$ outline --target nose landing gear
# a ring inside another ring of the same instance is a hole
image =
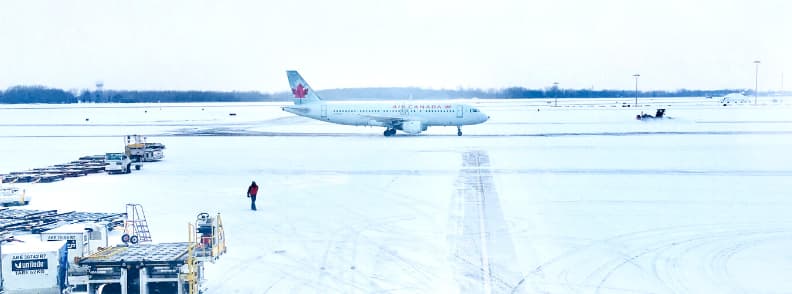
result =
[[[457,134],[458,136],[462,136],[461,126],[457,126],[458,131]]]

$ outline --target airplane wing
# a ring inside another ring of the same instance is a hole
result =
[[[365,115],[361,114],[360,116],[368,119],[377,121],[383,123],[383,125],[387,126],[394,127],[401,125],[401,124],[408,119],[401,117],[380,116],[370,115]]]

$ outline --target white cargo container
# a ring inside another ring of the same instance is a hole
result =
[[[87,254],[89,255],[99,251],[100,248],[105,248],[109,246],[109,238],[108,222],[88,222],[83,224],[88,235],[89,248]]]
[[[86,225],[82,223],[70,224],[66,225],[40,233],[41,241],[66,241],[67,245],[69,263],[76,264],[74,257],[81,257],[90,254],[89,249],[89,237],[90,233],[86,230]]]
[[[77,263],[80,258],[87,256],[98,251],[99,247],[108,247],[108,234],[106,225],[99,223],[87,222],[65,225],[40,233],[41,241],[66,241],[68,252],[69,274],[68,280],[70,285],[77,286],[87,284],[87,269],[79,266]]]
[[[0,249],[2,257],[0,263],[2,270],[3,289],[6,294],[30,294],[34,293],[47,294],[58,294],[67,289],[67,273],[68,267],[66,241],[47,242],[34,240],[28,240],[23,242],[17,241],[3,243]]]

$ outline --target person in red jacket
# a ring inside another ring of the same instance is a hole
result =
[[[258,190],[258,186],[254,180],[251,185],[249,187],[247,191],[247,197],[251,199],[251,210],[256,210],[256,208],[255,203]]]

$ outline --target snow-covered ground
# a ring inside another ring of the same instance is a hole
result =
[[[381,128],[350,127],[309,120],[280,111],[281,103],[199,104],[40,105],[0,106],[0,173],[66,162],[83,155],[122,151],[124,134],[142,133],[167,146],[164,162],[148,164],[129,175],[92,175],[51,183],[24,186],[34,198],[29,208],[92,211],[122,211],[126,202],[144,205],[155,242],[187,241],[187,226],[199,212],[222,213],[230,251],[216,263],[207,266],[209,293],[368,293],[372,292],[467,293],[778,293],[792,290],[792,212],[792,98],[785,102],[722,106],[709,99],[641,99],[641,108],[620,107],[633,99],[559,100],[559,107],[550,107],[547,100],[472,100],[493,119],[482,125],[463,127],[465,135],[457,138],[454,128],[432,128],[418,136],[383,137]],[[634,116],[642,111],[653,114],[657,107],[667,108],[671,120],[639,122]],[[261,185],[257,211],[250,211],[245,192],[252,179]]]

